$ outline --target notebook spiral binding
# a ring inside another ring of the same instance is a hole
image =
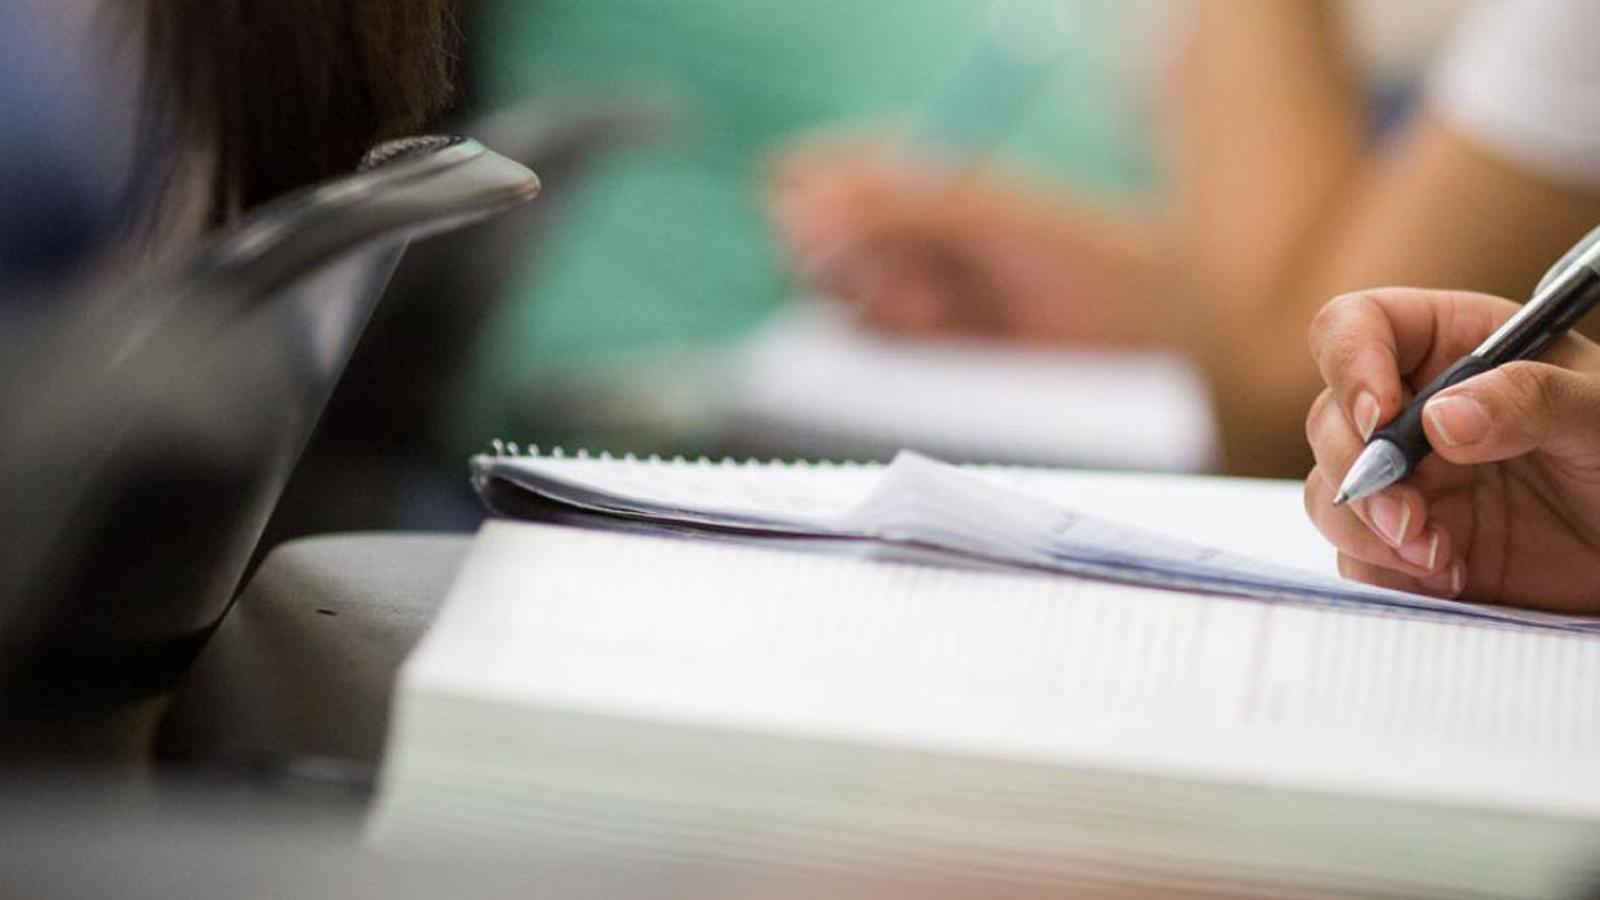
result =
[[[691,458],[679,454],[667,459],[656,453],[642,457],[633,453],[618,455],[605,451],[594,453],[585,448],[579,448],[569,454],[565,448],[558,445],[546,449],[537,444],[529,443],[525,447],[516,442],[494,439],[489,442],[491,455],[497,458],[556,459],[572,459],[656,465],[691,465],[700,467],[745,468],[848,469],[881,467],[881,463],[866,463],[850,460],[834,461],[830,460],[778,459],[735,458],[728,455],[717,460],[703,455]]]

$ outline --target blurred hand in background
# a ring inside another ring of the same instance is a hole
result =
[[[1524,298],[1544,268],[1600,218],[1600,99],[1588,87],[1600,70],[1585,41],[1591,8],[1580,0],[1485,2],[1433,67],[1423,101],[1383,140],[1375,138],[1373,96],[1350,38],[1346,4],[1315,0],[1198,0],[1171,74],[1165,129],[1169,167],[1165,202],[1146,219],[1093,212],[1058,189],[995,174],[952,180],[877,149],[792,151],[777,167],[772,205],[783,245],[811,285],[862,304],[867,322],[911,334],[975,332],[1039,343],[1150,344],[1172,337],[1207,380],[1226,469],[1237,474],[1296,476],[1310,462],[1299,424],[1322,382],[1302,350],[1304,330],[1326,297],[1381,284],[1431,284]]]
[[[1145,225],[1077,205],[1059,189],[1029,183],[1021,177],[952,172],[933,161],[914,159],[888,142],[818,141],[792,148],[774,160],[768,187],[770,215],[784,250],[808,288],[856,305],[865,323],[887,332],[924,337],[975,335],[1039,344],[1146,346],[1166,342],[1169,316],[1161,306],[1168,293],[1157,289],[1156,240]]]

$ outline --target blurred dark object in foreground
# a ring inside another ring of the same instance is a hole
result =
[[[538,190],[534,175],[469,140],[426,138],[393,143],[375,152],[371,169],[270,203],[210,242],[180,268],[108,292],[59,299],[36,327],[0,338],[11,343],[0,354],[0,569],[0,687],[0,747],[20,752],[113,751],[117,736],[96,732],[97,716],[119,731],[126,711],[171,686],[228,607],[250,554],[362,327],[409,240],[460,226],[524,203]]]
[[[661,110],[623,99],[613,98],[560,104],[540,102],[495,111],[461,125],[460,132],[474,135],[503,155],[538,172],[553,194],[542,202],[433,240],[407,253],[352,358],[260,545],[261,553],[292,537],[338,531],[397,528],[471,528],[482,517],[466,481],[465,459],[491,436],[456,434],[456,401],[486,323],[492,318],[515,271],[525,264],[561,210],[560,186],[576,182],[584,167],[614,150],[657,136],[667,126]]]

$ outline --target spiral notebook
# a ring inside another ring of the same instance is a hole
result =
[[[1578,626],[1370,594],[1295,570],[1313,550],[1293,484],[1218,479],[963,469],[908,455],[887,466],[783,466],[510,455],[475,460],[475,480],[495,507],[542,521],[490,520],[479,534],[442,612],[401,673],[371,837],[391,853],[450,852],[508,860],[571,861],[639,881],[592,896],[659,896],[664,884],[734,896],[1073,896],[1086,885],[1155,886],[1158,895],[1344,896],[1575,897],[1600,866],[1600,638]],[[1192,521],[1135,527],[1164,503]],[[1204,533],[1208,516],[1221,547],[1205,550],[1179,538]],[[1273,564],[1236,558],[1253,547],[1273,550]],[[1071,510],[1075,496],[1104,516]]]
[[[473,482],[492,510],[515,517],[540,518],[576,514],[612,527],[648,527],[694,533],[819,543],[866,542],[913,549],[952,564],[980,564],[1092,577],[1156,587],[1293,602],[1353,604],[1393,610],[1577,630],[1600,630],[1600,620],[1455,602],[1366,585],[1188,541],[1084,513],[1031,495],[1001,470],[955,467],[912,452],[902,452],[890,464],[818,469],[776,465],[623,459],[485,455],[472,459]]]

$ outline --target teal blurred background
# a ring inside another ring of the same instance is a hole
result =
[[[499,0],[480,4],[471,26],[476,104],[482,111],[538,98],[565,105],[624,97],[661,105],[673,119],[666,139],[612,154],[572,183],[547,184],[546,201],[561,204],[560,223],[528,258],[481,346],[463,404],[468,434],[527,433],[530,396],[543,384],[607,370],[643,351],[684,350],[731,341],[755,327],[778,306],[788,290],[761,209],[762,163],[776,147],[815,130],[855,126],[882,133],[913,117],[980,40],[990,5],[986,0],[810,0],[806,3],[735,0]],[[995,153],[1006,161],[1054,177],[1089,195],[1134,196],[1151,185],[1153,166],[1126,60],[1128,9],[1121,4],[1089,0],[1071,5],[1066,49]]]

